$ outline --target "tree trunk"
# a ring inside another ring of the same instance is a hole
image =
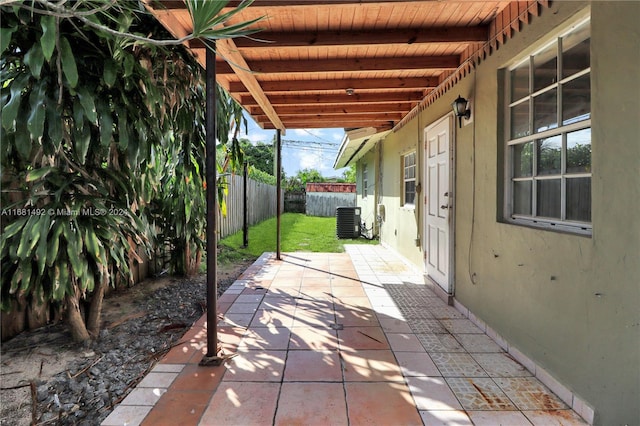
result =
[[[65,299],[67,307],[67,319],[73,339],[77,342],[82,342],[88,340],[90,336],[87,330],[80,311],[79,300],[79,296],[77,295],[67,295]]]
[[[87,322],[87,329],[92,336],[97,337],[100,330],[100,323],[102,306],[106,287],[109,277],[107,270],[103,267],[102,276],[98,283],[97,288],[95,288],[90,304]]]

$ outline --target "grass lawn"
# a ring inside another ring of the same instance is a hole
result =
[[[354,239],[336,239],[336,217],[314,217],[296,213],[286,213],[281,216],[281,252],[288,252],[304,251],[309,252],[324,252],[335,253],[344,251],[343,244],[378,244],[377,240],[370,241],[364,238]],[[249,244],[247,248],[242,248],[243,236],[241,231],[219,241],[220,251],[218,258],[220,262],[231,261],[235,259],[258,258],[263,252],[276,252],[276,218],[274,217],[249,228]]]

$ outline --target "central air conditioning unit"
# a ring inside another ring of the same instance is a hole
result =
[[[360,234],[360,229],[361,207],[336,207],[336,234],[338,239],[350,239],[359,238]]]

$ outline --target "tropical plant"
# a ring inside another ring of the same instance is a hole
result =
[[[138,2],[56,2],[38,0],[17,2],[1,7],[0,58],[2,115],[0,160],[2,187],[2,236],[0,246],[2,285],[2,309],[7,309],[15,298],[64,304],[74,339],[85,340],[99,331],[100,310],[105,289],[119,280],[131,282],[131,266],[139,260],[136,250],[149,251],[149,241],[159,244],[155,221],[161,211],[170,221],[159,224],[166,239],[168,228],[187,245],[173,244],[177,251],[201,242],[205,220],[202,189],[204,185],[203,106],[203,81],[194,60],[149,16]],[[193,37],[220,38],[248,32],[243,25],[212,29],[232,15],[220,12],[227,2],[187,1],[195,23]],[[237,108],[227,96],[219,109],[227,126],[222,141],[226,143],[230,128],[237,124]],[[239,152],[232,141],[228,153]],[[146,37],[150,33],[160,39]],[[237,163],[237,158],[226,162]]]

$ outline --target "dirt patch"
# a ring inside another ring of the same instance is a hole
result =
[[[80,346],[72,342],[71,337],[64,324],[51,325],[31,332],[25,332],[2,344],[0,364],[0,424],[16,426],[35,424],[99,424],[166,352],[204,312],[206,295],[205,275],[193,278],[164,277],[147,281],[128,289],[112,293],[105,298],[102,315],[102,329],[99,339]],[[248,260],[228,265],[218,265],[218,289],[221,294],[253,261]]]

